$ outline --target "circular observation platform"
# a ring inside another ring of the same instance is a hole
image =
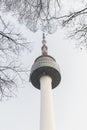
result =
[[[47,75],[51,77],[52,79],[52,88],[58,87],[57,86],[60,82],[61,81],[61,77],[59,67],[54,58],[48,55],[42,55],[40,56],[35,60],[33,65],[32,66],[30,76],[30,81],[33,85],[34,86],[38,89],[40,89],[40,77],[44,75]]]

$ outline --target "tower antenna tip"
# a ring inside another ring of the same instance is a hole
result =
[[[45,33],[43,33],[43,40],[45,40]]]
[[[43,37],[42,44],[46,44],[45,35],[45,33],[43,33]]]
[[[43,44],[42,49],[42,55],[47,55],[48,53],[48,47],[46,46],[45,33],[43,33],[43,37],[42,44]]]

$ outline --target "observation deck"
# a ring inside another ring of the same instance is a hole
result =
[[[40,89],[40,77],[44,75],[47,75],[51,77],[52,79],[52,88],[54,88],[60,83],[61,79],[60,71],[59,67],[54,58],[48,55],[42,55],[37,58],[32,66],[30,76],[30,80],[33,85],[34,86],[38,89]]]

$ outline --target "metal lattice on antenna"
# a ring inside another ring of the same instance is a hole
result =
[[[42,43],[43,45],[41,49],[42,49],[42,55],[48,55],[48,47],[46,46],[45,33],[43,33],[43,38]]]

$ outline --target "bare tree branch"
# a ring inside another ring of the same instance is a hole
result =
[[[18,82],[22,82],[21,83],[25,80],[23,79],[22,78],[21,73],[25,73],[30,71],[28,70],[23,69],[25,68],[21,68],[21,66],[16,64],[15,60],[15,56],[18,57],[16,56],[20,53],[21,49],[23,51],[24,49],[28,49],[29,52],[29,48],[30,42],[27,42],[27,41],[21,34],[16,32],[16,30],[11,29],[11,28],[10,24],[6,23],[4,19],[0,16],[0,28],[1,26],[0,31],[0,100],[7,99],[11,97],[15,96],[15,90],[17,90],[18,84]]]
[[[50,24],[50,20],[48,23],[48,19],[51,19],[51,17],[57,17],[59,13],[60,7],[60,1],[58,0],[3,0],[5,7],[4,5],[5,10],[9,11],[13,11],[15,15],[15,13],[16,13],[20,22],[22,22],[26,23],[26,25],[30,30],[34,32],[38,30],[39,26],[42,30],[46,30],[50,33],[52,33],[50,29],[49,31],[49,27],[53,25],[52,24],[55,22],[51,22]],[[52,30],[53,32],[53,29]]]
[[[13,11],[14,14],[17,15],[19,21],[25,23],[26,25],[31,31],[36,32],[39,28],[43,31],[47,31],[49,33],[53,33],[57,30],[58,24],[59,26],[61,22],[62,27],[66,27],[69,32],[70,36],[68,37],[74,37],[74,38],[79,40],[81,46],[83,45],[86,49],[87,47],[87,31],[86,27],[87,23],[87,1],[84,5],[84,8],[79,8],[81,9],[75,10],[74,8],[72,9],[76,11],[73,11],[66,14],[60,13],[61,11],[61,1],[57,0],[4,0],[2,1],[4,4],[4,9],[8,11]],[[85,47],[84,45],[85,43]],[[78,44],[79,46],[79,43]]]
[[[67,28],[65,29],[67,29],[69,33],[69,37],[72,38],[76,38],[74,39],[78,40],[78,44],[75,45],[77,46],[82,49],[82,48],[87,49],[87,7],[84,7],[84,8],[77,11],[71,12],[73,13],[68,14],[63,17],[62,18],[62,26],[65,27]]]

